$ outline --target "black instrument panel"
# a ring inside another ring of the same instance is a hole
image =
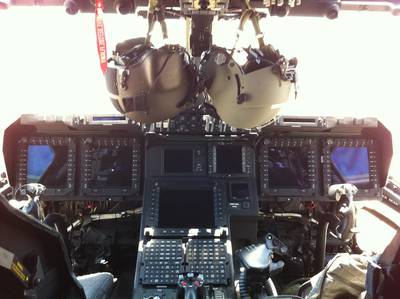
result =
[[[327,199],[329,186],[335,184],[352,183],[358,188],[358,196],[369,197],[381,196],[381,184],[379,176],[379,164],[376,140],[371,138],[353,137],[286,137],[284,138],[265,138],[261,143],[259,154],[260,193],[263,198],[267,199],[273,197],[296,197],[314,200]]]
[[[319,190],[318,181],[318,173],[317,138],[270,138],[264,139],[259,153],[260,161],[260,189],[263,196],[277,196],[281,195],[290,196],[310,196],[317,195]]]
[[[382,154],[390,151],[375,132],[364,134],[334,133],[308,132],[309,128],[298,133],[295,128],[280,134],[272,130],[269,134],[215,135],[143,134],[137,131],[114,134],[111,129],[117,125],[110,125],[109,132],[103,130],[96,134],[84,127],[76,132],[57,130],[53,134],[50,130],[35,134],[22,134],[15,137],[14,163],[6,159],[7,167],[14,165],[11,172],[14,176],[11,180],[16,188],[27,183],[41,183],[47,186],[46,200],[83,200],[124,199],[143,200],[145,181],[156,180],[160,182],[168,179],[208,181],[219,184],[226,195],[226,204],[231,214],[253,212],[257,207],[258,200],[295,197],[304,200],[326,200],[329,186],[333,184],[351,183],[357,186],[359,196],[368,197],[380,196],[387,172],[388,158]],[[118,125],[123,129],[129,125]]]
[[[168,235],[178,229],[189,229],[193,228],[210,229],[227,225],[226,193],[219,182],[214,182],[210,180],[188,180],[184,182],[180,179],[175,179],[159,180],[155,179],[147,182],[145,188],[147,191],[145,196],[144,209],[146,215],[143,220],[146,226],[158,228],[161,235],[164,230]],[[185,210],[181,217],[177,218],[175,214]]]
[[[32,137],[21,137],[18,143],[16,182],[17,187],[30,183],[39,183],[46,186],[45,198],[50,200],[77,199],[83,199],[87,196],[87,200],[104,199],[105,197],[113,199],[139,195],[141,183],[141,165],[140,161],[141,149],[138,139],[130,137],[100,137],[52,136],[34,136]]]
[[[146,165],[146,176],[149,177],[159,176],[168,177],[175,177],[184,176],[188,177],[205,176],[207,172],[206,160],[207,158],[207,146],[200,143],[188,142],[167,142],[160,145],[149,146],[146,151],[146,156],[147,160]]]
[[[145,164],[145,180],[155,185],[145,188],[144,200],[153,202],[155,211],[162,211],[163,195],[170,194],[164,198],[172,198],[169,205],[178,210],[188,204],[194,208],[201,202],[204,203],[195,209],[199,212],[204,206],[208,212],[215,208],[217,221],[221,223],[227,220],[221,219],[222,214],[237,215],[251,215],[258,212],[258,201],[257,184],[255,172],[255,150],[247,141],[226,137],[213,138],[203,137],[186,137],[182,139],[171,138],[153,141],[149,140],[146,145]],[[213,187],[208,191],[202,191],[198,188],[205,184]],[[226,206],[228,210],[221,212],[217,205]],[[187,223],[191,223],[191,219],[195,219],[196,215],[188,216]],[[159,190],[159,186],[168,186],[168,191]],[[184,200],[178,205],[178,201],[185,192]],[[198,200],[192,201],[200,194],[204,194]],[[152,219],[148,225],[157,226]],[[190,186],[190,190],[181,190],[186,186]],[[209,198],[216,198],[213,205]],[[204,219],[212,219],[203,213]],[[158,213],[153,219],[159,219]]]
[[[254,149],[248,144],[238,141],[221,141],[208,143],[208,172],[210,176],[217,177],[245,177],[254,176],[254,166],[255,158]]]
[[[140,145],[137,139],[133,138],[88,137],[81,139],[81,156],[82,160],[81,169],[82,193],[85,195],[98,195],[98,194],[110,196],[115,195],[121,195],[125,196],[138,194],[140,185]]]
[[[327,193],[330,185],[334,184],[349,183],[354,184],[358,189],[358,194],[365,196],[376,196],[380,194],[380,184],[378,174],[378,166],[376,141],[372,139],[360,138],[326,138],[323,142],[322,152],[323,170],[323,181],[325,193]]]
[[[4,140],[15,142],[14,152],[7,143],[5,153],[7,170],[16,169],[10,181],[16,187],[28,183],[42,183],[48,187],[48,193],[43,196],[43,200],[131,200],[126,206],[141,207],[141,225],[134,286],[135,290],[153,296],[154,289],[160,285],[172,294],[177,280],[176,275],[183,271],[197,271],[205,274],[205,284],[221,289],[228,299],[233,297],[234,290],[233,279],[234,269],[232,244],[257,226],[260,205],[269,208],[271,201],[286,201],[293,198],[303,201],[329,200],[327,195],[329,186],[337,183],[354,183],[362,196],[378,197],[387,174],[387,161],[390,157],[391,142],[382,142],[386,135],[375,124],[365,129],[366,123],[362,123],[356,133],[356,122],[338,129],[333,126],[326,128],[288,127],[284,124],[261,131],[245,133],[231,130],[229,134],[221,134],[221,130],[214,134],[183,134],[170,132],[140,131],[132,123],[99,125],[79,123],[63,129],[42,122],[35,132],[30,126],[16,134],[10,129]]]
[[[73,193],[75,184],[75,171],[76,149],[76,143],[73,138],[61,136],[45,136],[41,137],[23,137],[18,142],[18,156],[16,178],[17,186],[21,186],[30,183],[39,183],[45,185],[47,194],[51,196],[67,196]]]

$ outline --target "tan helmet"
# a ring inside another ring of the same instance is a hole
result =
[[[291,88],[295,79],[294,68],[296,64],[295,60],[288,61],[270,46],[266,46],[259,39],[260,49],[247,49],[248,57],[248,62],[242,67],[233,59],[231,53],[222,48],[214,47],[203,57],[200,69],[201,75],[205,81],[205,85],[211,101],[221,119],[228,124],[237,128],[253,128],[264,124],[269,121],[278,114],[284,104],[288,101]],[[242,16],[241,23],[242,28],[244,21]],[[255,29],[258,37],[261,35]]]
[[[109,65],[106,74],[106,82],[110,97],[114,105],[118,110],[129,118],[142,123],[150,123],[164,120],[175,116],[180,112],[185,109],[185,104],[191,97],[191,91],[194,85],[195,77],[189,61],[189,57],[185,49],[179,46],[168,45],[157,49],[149,45],[128,41],[118,45]]]

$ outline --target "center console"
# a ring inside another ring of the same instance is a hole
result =
[[[135,279],[135,298],[181,298],[183,289],[177,285],[181,273],[198,273],[202,276],[203,292],[200,298],[211,298],[217,294],[219,298],[234,298],[234,292],[232,234],[230,225],[232,217],[247,217],[256,216],[258,211],[258,200],[255,173],[255,152],[245,141],[233,143],[228,137],[210,141],[205,137],[176,140],[172,137],[167,140],[148,140],[145,167],[145,178],[143,212],[141,228],[141,238],[139,246]]]

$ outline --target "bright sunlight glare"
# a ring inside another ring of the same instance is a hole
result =
[[[288,58],[295,56],[299,61],[299,97],[286,109],[286,114],[303,115],[377,116],[393,133],[395,154],[392,164],[392,173],[400,178],[399,155],[400,129],[398,123],[399,80],[400,58],[400,41],[398,37],[400,19],[385,13],[342,12],[339,19],[333,21],[321,18],[269,18],[262,21],[266,42],[270,43]],[[0,111],[0,132],[22,113],[55,114],[82,114],[117,113],[108,99],[97,56],[93,14],[67,15],[62,7],[12,7],[5,11],[0,11],[0,96],[2,105]],[[105,25],[109,56],[117,41],[145,35],[147,24],[145,19],[131,15],[105,14]],[[214,24],[214,44],[231,48],[236,34],[237,21],[221,21]],[[185,44],[185,22],[181,20],[171,20],[167,22],[171,43]],[[240,41],[241,45],[256,44],[250,23]],[[160,29],[156,29],[152,42],[157,46],[162,45]]]

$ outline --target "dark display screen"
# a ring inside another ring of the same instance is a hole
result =
[[[308,147],[272,147],[268,149],[269,188],[289,188],[307,189],[311,188],[308,176]]]
[[[245,183],[235,183],[231,184],[231,198],[234,200],[242,200],[249,199],[250,196],[249,191],[249,185]]]
[[[234,174],[243,173],[242,166],[242,146],[234,145],[220,145],[216,147],[216,172],[222,174]]]
[[[92,160],[92,177],[89,181],[89,188],[130,188],[132,184],[132,146],[117,146],[115,147],[101,147],[93,149]]]
[[[67,188],[68,153],[68,146],[38,145],[28,145],[27,172],[27,183],[38,183],[42,184],[48,188]]]
[[[164,150],[164,173],[193,173],[193,150],[187,150],[175,149],[173,150]]]
[[[331,161],[333,172],[332,176],[334,184],[343,183],[350,183],[360,187],[366,187],[370,185],[369,168],[368,149],[365,147],[337,147],[332,150],[331,155]]]
[[[210,190],[161,190],[159,200],[159,228],[211,228],[215,227],[214,219],[214,215],[213,192]]]

